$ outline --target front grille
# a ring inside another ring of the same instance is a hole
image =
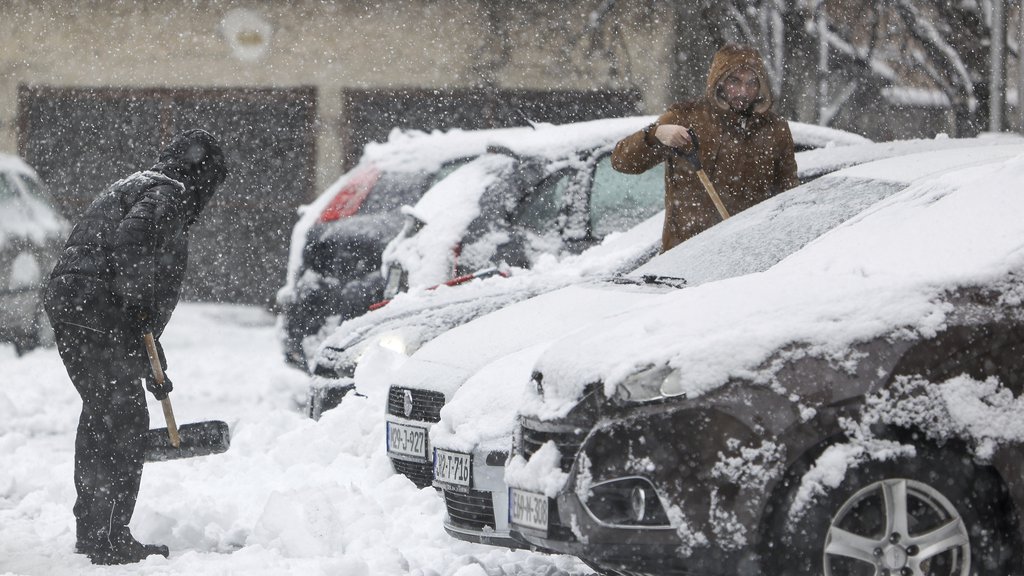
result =
[[[396,472],[407,477],[419,488],[423,488],[431,485],[433,480],[433,468],[432,462],[413,462],[392,458],[392,465]]]
[[[560,467],[563,472],[568,472],[586,435],[586,430],[577,429],[562,431],[544,431],[530,428],[525,423],[522,429],[522,443],[524,457],[528,459],[547,442],[554,441],[561,454]]]
[[[444,495],[448,514],[453,525],[462,528],[481,530],[488,528],[495,529],[495,519],[491,492],[472,491],[465,493],[445,490]]]
[[[388,404],[388,414],[412,420],[427,422],[440,422],[440,409],[445,405],[445,396],[439,392],[395,387],[391,387],[389,391]],[[405,401],[406,391],[411,395],[412,409],[408,416],[405,412]]]

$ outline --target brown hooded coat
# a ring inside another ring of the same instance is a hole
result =
[[[737,213],[798,184],[792,136],[787,122],[772,111],[773,99],[766,70],[759,54],[751,48],[728,44],[717,52],[710,67],[705,96],[700,100],[674,104],[650,126],[627,137],[618,143],[612,156],[612,166],[620,172],[638,174],[666,162],[665,218],[661,251],[665,251],[720,221],[721,217],[690,163],[655,138],[654,131],[658,125],[671,124],[689,127],[698,136],[701,165],[715,187],[730,215]],[[733,112],[719,93],[719,86],[729,73],[743,66],[755,72],[760,82],[760,93],[748,115]]]

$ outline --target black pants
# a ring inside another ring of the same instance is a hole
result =
[[[144,435],[150,426],[144,387],[139,379],[146,365],[140,357],[141,341],[136,343],[127,330],[113,329],[102,331],[57,321],[53,324],[57,347],[69,375],[82,400],[82,408],[75,445],[75,480],[77,499],[74,509],[79,547],[106,545],[129,537],[128,526],[133,514],[141,481],[144,459]]]

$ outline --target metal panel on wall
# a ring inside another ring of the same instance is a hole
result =
[[[268,89],[159,89],[24,87],[19,88],[19,153],[35,168],[52,189],[61,210],[74,222],[97,194],[115,181],[154,163],[158,151],[180,130],[195,127],[205,128],[222,139],[229,164],[230,175],[193,229],[190,263],[182,298],[193,300],[267,304],[284,281],[291,230],[297,218],[296,209],[314,195],[316,148],[314,130],[317,94],[314,88]]]

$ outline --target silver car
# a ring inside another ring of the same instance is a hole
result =
[[[33,169],[18,157],[0,153],[0,341],[13,343],[19,355],[51,340],[49,325],[42,312],[41,292],[60,246],[69,230],[69,224],[56,210],[46,187]]]

